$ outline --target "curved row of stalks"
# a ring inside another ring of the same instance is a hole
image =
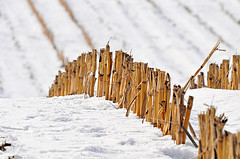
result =
[[[137,62],[133,62],[132,56],[120,50],[115,52],[115,59],[113,60],[113,54],[110,50],[110,47],[107,43],[106,48],[100,49],[99,57],[97,57],[96,49],[86,54],[84,53],[72,62],[69,62],[65,67],[65,72],[59,72],[49,91],[49,97],[57,96],[61,96],[86,93],[91,97],[94,96],[94,87],[97,80],[97,89],[96,96],[101,97],[105,96],[105,100],[110,100],[114,103],[118,103],[118,108],[123,108],[127,109],[126,116],[128,116],[130,111],[131,111],[144,120],[152,123],[154,127],[157,127],[162,130],[163,135],[172,135],[172,139],[176,140],[176,144],[184,144],[189,123],[189,119],[193,101],[193,97],[190,97],[187,106],[184,105],[184,93],[180,86],[174,86],[172,101],[170,104],[171,84],[171,79],[169,74],[159,69],[149,68],[147,63]],[[98,60],[98,78],[95,77],[97,60]]]
[[[163,135],[171,135],[173,140],[175,140],[177,145],[181,144],[185,144],[186,136],[188,136],[194,146],[199,148],[198,155],[198,159],[213,158],[221,159],[226,158],[240,158],[240,131],[236,135],[226,131],[223,132],[223,128],[227,120],[223,115],[215,116],[216,109],[211,107],[205,112],[199,115],[199,147],[195,142],[194,138],[198,140],[189,121],[194,98],[190,95],[186,107],[184,103],[184,95],[190,83],[193,87],[193,80],[204,66],[216,50],[218,50],[219,42],[218,42],[204,62],[194,75],[189,80],[183,88],[179,86],[174,86],[172,96],[172,100],[170,103],[171,85],[171,79],[169,74],[159,69],[149,68],[147,63],[133,62],[132,56],[120,50],[115,52],[115,57],[114,61],[110,51],[110,47],[107,43],[106,48],[101,49],[98,58],[96,49],[86,54],[84,53],[72,62],[69,62],[65,67],[65,72],[59,72],[49,91],[49,97],[57,96],[61,96],[84,93],[94,97],[94,87],[97,80],[97,89],[96,96],[101,97],[105,96],[105,100],[110,100],[114,103],[118,103],[118,108],[125,108],[127,117],[131,111],[144,120],[151,123],[154,127],[158,127],[162,131]],[[221,68],[221,78],[217,81],[221,84],[212,81],[212,74],[208,73],[209,78],[208,83],[209,86],[219,85],[224,88],[234,85],[226,81],[230,69],[226,66],[230,63],[225,61]],[[237,79],[238,69],[233,69],[232,74],[232,80]],[[203,72],[197,78],[202,80],[202,85],[204,85]],[[232,68],[238,68],[240,62],[236,62]],[[98,77],[95,76],[98,61]],[[193,136],[187,131],[188,127]],[[210,68],[214,68],[215,65],[210,65]],[[238,60],[238,55],[233,58]]]
[[[211,63],[209,66],[209,69],[207,73],[207,83],[205,84],[204,74],[202,71],[199,76],[198,74],[197,80],[197,84],[196,85],[194,81],[191,82],[191,88],[193,89],[198,88],[209,87],[207,88],[221,89],[240,90],[240,55],[233,55],[232,58],[232,63],[230,66],[230,60],[223,60],[221,64],[219,65],[215,63]],[[231,77],[230,75],[231,73]]]

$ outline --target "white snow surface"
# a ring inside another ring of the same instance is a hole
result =
[[[103,98],[90,97],[82,95],[71,96],[48,98],[30,98],[8,99],[0,99],[0,118],[1,122],[0,129],[0,134],[1,140],[11,143],[12,147],[7,147],[7,151],[3,152],[0,151],[0,157],[5,158],[13,155],[17,158],[88,158],[165,158],[185,159],[196,158],[198,150],[192,144],[188,138],[185,145],[175,145],[170,136],[163,136],[160,130],[145,122],[142,125],[142,120],[135,116],[135,114],[130,113],[130,117],[125,117],[126,109],[115,109],[113,104]],[[194,95],[194,102],[191,115],[190,120],[197,134],[199,132],[197,115],[208,108],[203,103],[214,105],[218,107],[217,114],[225,113],[229,120],[225,129],[234,133],[240,130],[239,122],[240,118],[239,114],[240,92],[238,91],[203,89],[198,90],[190,90],[185,97],[187,101],[188,95]]]
[[[240,38],[240,18],[240,0],[233,0],[226,2],[223,0],[204,0],[198,1],[176,0],[161,1],[155,0],[112,0],[108,1],[102,0],[65,0],[72,11],[78,24],[86,31],[94,46],[98,50],[106,45],[107,41],[112,37],[110,43],[112,51],[121,49],[133,55],[135,61],[139,61],[148,63],[150,67],[154,67],[169,72],[172,78],[173,84],[184,84],[192,74],[196,71],[207,56],[218,39],[222,38],[221,48],[226,49],[226,52],[217,52],[210,60],[207,65],[213,62],[219,62],[225,59],[230,59],[232,54],[238,54]],[[0,3],[0,52],[1,56],[0,69],[0,97],[27,97],[46,96],[57,72],[60,68],[61,64],[56,55],[56,52],[44,34],[42,27],[33,13],[26,0],[2,0]],[[71,60],[75,59],[83,52],[91,51],[83,34],[83,30],[74,22],[61,4],[59,0],[32,0],[37,10],[43,19],[54,38],[54,42],[59,50],[63,51],[64,55]]]
[[[48,92],[48,88],[51,84],[60,67],[60,61],[58,61],[56,53],[49,42],[45,35],[44,35],[41,27],[35,16],[31,11],[26,1],[20,0],[21,1],[9,0],[7,1],[0,1],[0,39],[1,43],[0,46],[0,91],[0,97],[22,97],[45,96]]]
[[[149,123],[142,124],[140,119],[131,114],[129,118],[125,117],[125,109],[116,110],[110,103],[102,98],[84,98],[84,95],[73,95],[75,96],[58,97],[48,99],[46,98],[9,99],[1,99],[1,113],[0,118],[1,122],[0,131],[0,137],[6,137],[2,138],[13,145],[8,148],[6,152],[0,152],[0,156],[5,157],[14,155],[17,158],[102,158],[176,158],[178,156],[183,159],[190,158],[196,155],[197,150],[188,141],[186,145],[176,146],[168,135],[163,137],[160,130],[152,127]]]
[[[52,45],[44,34],[42,27],[33,13],[26,0],[0,0],[0,7],[0,119],[0,142],[8,142],[13,145],[4,152],[0,151],[0,158],[7,158],[14,155],[16,159],[33,158],[163,158],[187,159],[197,157],[197,151],[188,139],[185,145],[176,146],[169,135],[163,137],[160,130],[141,120],[131,113],[129,118],[125,117],[126,109],[116,110],[110,102],[100,98],[88,98],[83,95],[78,95],[62,97],[45,98],[58,70],[62,69],[61,64]],[[120,49],[132,54],[135,61],[148,62],[150,67],[155,67],[170,73],[172,80],[172,84],[184,84],[188,79],[199,67],[207,56],[218,39],[222,38],[221,47],[227,52],[216,52],[202,71],[206,72],[208,65],[213,62],[218,63],[224,59],[231,59],[231,55],[238,54],[240,38],[240,0],[227,1],[221,0],[204,0],[198,1],[176,0],[161,1],[155,0],[65,0],[70,7],[78,23],[85,30],[96,49],[103,48],[111,36],[110,46],[112,51]],[[54,43],[71,61],[83,52],[91,51],[81,29],[71,19],[69,15],[58,0],[32,0],[54,38]],[[217,106],[217,114],[225,113],[228,119],[225,129],[234,133],[240,130],[240,106],[240,91],[201,89],[188,91],[185,97],[186,102],[189,95],[194,95],[194,103],[190,120],[198,136],[199,131],[198,122],[198,114],[208,109],[204,104]]]

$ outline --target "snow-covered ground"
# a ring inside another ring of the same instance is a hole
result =
[[[72,60],[76,60],[80,53],[91,51],[91,48],[90,48],[85,40],[82,32],[72,20],[65,10],[65,9],[59,2],[59,0],[37,0],[39,1],[34,1],[35,3],[34,4],[39,13],[45,21],[45,22],[47,26],[51,31],[54,37],[56,46],[59,50],[63,50],[64,55],[66,55],[72,62]]]
[[[182,158],[184,159],[197,157],[197,151],[188,139],[186,145],[175,146],[170,136],[162,136],[161,131],[153,127],[148,123],[142,124],[140,119],[131,114],[129,118],[125,118],[125,110],[117,110],[107,101],[102,98],[86,98],[82,95],[53,98],[45,98],[57,72],[61,67],[61,63],[58,58],[55,50],[44,33],[41,25],[26,0],[0,0],[0,109],[0,140],[13,144],[4,152],[0,151],[0,158],[6,158],[13,155],[17,158]],[[109,1],[101,0],[65,0],[72,11],[77,22],[74,22],[61,4],[59,0],[32,0],[34,5],[46,24],[48,29],[54,37],[54,42],[59,50],[63,51],[64,55],[71,60],[75,59],[82,52],[91,51],[88,43],[84,34],[88,35],[92,43],[98,50],[103,47],[112,36],[110,43],[112,51],[120,49],[132,54],[135,61],[148,62],[150,67],[155,67],[169,72],[172,78],[173,84],[184,84],[188,79],[199,67],[219,38],[223,39],[220,48],[228,50],[224,52],[216,52],[203,70],[212,62],[219,62],[224,59],[230,59],[232,54],[238,54],[240,39],[240,0],[227,1],[221,0],[206,0],[198,1],[176,0],[161,1],[157,0],[113,0]],[[239,91],[200,89],[198,90],[189,90],[185,97],[187,102],[188,95],[194,95],[194,103],[190,120],[197,134],[199,130],[198,125],[198,114],[207,109],[204,103],[218,107],[217,114],[225,113],[229,120],[224,128],[232,132],[240,131],[240,118],[239,111],[240,95]]]
[[[206,0],[198,1],[176,0],[161,1],[155,0],[113,0],[109,1],[101,0],[65,0],[72,11],[77,23],[73,21],[62,5],[59,0],[32,0],[34,5],[46,24],[54,38],[54,42],[59,50],[63,51],[64,55],[71,60],[75,59],[80,53],[90,51],[90,47],[83,34],[83,29],[89,37],[92,43],[98,50],[106,45],[111,36],[112,38],[110,42],[112,50],[122,49],[127,52],[133,54],[135,61],[148,62],[150,67],[156,67],[162,70],[169,72],[172,77],[173,84],[184,84],[187,80],[201,64],[219,38],[222,38],[221,48],[226,49],[227,52],[216,53],[209,62],[220,62],[224,58],[229,59],[232,54],[236,54],[240,43],[240,26],[239,22],[240,12],[239,8],[240,4],[240,0],[233,0],[226,2],[223,0]],[[26,0],[11,0],[3,1],[0,1],[0,52],[1,56],[0,69],[0,97],[19,97],[46,96],[49,88],[60,66],[56,52],[44,34],[42,27],[33,13]]]
[[[81,1],[75,0],[66,0],[75,15],[77,20],[82,24],[89,34],[93,41],[96,47],[102,47],[110,37],[113,37],[111,42],[113,50],[121,48],[127,51],[131,50],[135,60],[139,61],[148,62],[150,66],[156,67],[168,71],[173,78],[173,82],[177,84],[183,84],[194,72],[202,63],[220,36],[222,39],[221,47],[227,49],[227,53],[219,53],[213,56],[211,62],[218,62],[225,58],[230,58],[231,54],[235,54],[240,41],[239,36],[235,36],[235,32],[239,33],[240,25],[234,21],[216,5],[214,7],[214,2],[205,0],[204,1],[184,2],[181,0],[157,1],[159,0],[115,0],[107,2],[103,0],[85,0]],[[240,12],[235,10],[234,15],[240,17]],[[233,12],[228,8],[229,13]],[[197,6],[202,8],[197,10]],[[88,13],[87,15],[81,13]]]
[[[196,156],[197,150],[189,142],[185,145],[177,146],[172,141],[169,136],[162,137],[161,130],[152,127],[149,123],[142,124],[141,120],[132,115],[129,118],[125,117],[125,109],[117,110],[107,101],[102,98],[89,98],[85,99],[83,95],[71,96],[47,99],[48,98],[38,98],[16,99],[13,100],[5,99],[0,100],[1,104],[0,121],[1,119],[0,133],[0,137],[7,137],[3,139],[12,144],[12,146],[8,148],[6,152],[0,152],[0,156],[15,156],[19,158],[105,158],[170,158],[178,156],[183,159],[190,158]]]
[[[22,0],[18,1],[12,0],[6,1],[0,1],[0,47],[0,87],[1,91],[0,93],[0,97],[22,97],[41,96],[45,96],[48,92],[48,88],[57,73],[60,66],[60,61],[58,61],[56,53],[52,47],[48,40],[43,33],[40,25],[35,16],[30,9],[27,2]]]
[[[0,156],[6,158],[13,155],[19,158],[110,158],[164,158],[187,159],[196,158],[198,150],[194,147],[188,139],[185,145],[176,146],[169,135],[163,137],[160,130],[151,126],[150,123],[144,122],[133,114],[129,117],[125,117],[125,109],[116,110],[111,103],[103,98],[89,98],[83,95],[75,95],[73,96],[46,98],[34,98],[0,99],[0,118],[1,122],[0,129],[0,136],[2,140],[12,144],[5,152],[0,152]],[[207,109],[203,104],[212,104],[218,107],[217,114],[225,113],[229,120],[226,126],[226,130],[233,132],[239,131],[240,127],[239,123],[240,119],[239,113],[240,91],[213,90],[209,89],[190,90],[186,96],[186,101],[189,94],[194,96],[194,103],[190,120],[197,134],[199,130],[197,115],[202,111]]]

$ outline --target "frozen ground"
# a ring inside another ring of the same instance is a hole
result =
[[[75,59],[80,53],[90,51],[90,47],[84,36],[84,32],[88,35],[94,47],[98,50],[103,47],[112,36],[110,43],[112,50],[122,49],[127,52],[133,54],[135,61],[148,62],[150,67],[156,67],[162,70],[169,72],[172,77],[173,84],[184,84],[201,64],[219,38],[222,38],[221,48],[226,49],[227,52],[216,53],[209,62],[220,62],[224,58],[229,59],[232,54],[237,54],[240,40],[240,19],[239,0],[233,0],[226,2],[223,0],[206,0],[198,1],[176,0],[161,1],[155,0],[112,0],[108,1],[102,0],[65,0],[74,15],[76,22],[74,22],[61,4],[59,0],[31,0],[54,38],[54,42],[59,50],[63,51],[64,55],[71,60]],[[49,41],[44,34],[41,26],[26,0],[8,0],[6,1],[0,1],[0,49],[1,59],[0,70],[0,97],[27,97],[46,96],[58,69],[61,69],[56,53]]]
[[[10,0],[8,1],[0,1],[0,47],[0,91],[0,97],[22,97],[41,96],[45,96],[48,92],[48,88],[57,73],[60,66],[60,61],[57,60],[57,56],[54,50],[43,33],[40,25],[36,18],[32,13],[26,1],[21,0],[19,1]]]
[[[188,159],[197,157],[197,151],[188,139],[186,145],[175,146],[170,136],[163,136],[160,130],[152,127],[149,123],[143,123],[135,115],[131,114],[129,118],[125,117],[125,109],[117,110],[107,101],[102,98],[88,98],[81,95],[74,95],[76,96],[57,97],[49,99],[47,98],[41,98],[1,99],[0,111],[0,118],[1,122],[0,131],[0,137],[13,145],[7,148],[6,152],[0,152],[0,156],[4,158],[14,155],[18,158],[110,158],[163,158]],[[206,106],[203,106],[203,103],[212,104],[218,107],[217,114],[225,113],[229,120],[225,128],[233,133],[240,130],[239,122],[240,118],[238,113],[240,109],[238,106],[240,93],[237,91],[214,90],[206,89],[189,91],[188,95],[194,95],[194,104],[190,120],[198,136],[198,125],[197,116],[201,111],[206,110]]]
[[[6,152],[0,152],[3,157],[15,155],[19,158],[104,158],[176,158],[177,155],[184,159],[189,158],[195,155],[197,151],[189,142],[185,145],[175,146],[169,136],[162,137],[161,131],[153,127],[148,123],[141,124],[141,120],[132,115],[128,118],[125,117],[125,110],[117,110],[107,101],[102,98],[87,98],[86,100],[83,95],[73,96],[54,98],[50,99],[40,98],[16,99],[12,100],[4,99],[0,100],[1,106],[0,119],[2,123],[0,127],[0,137],[6,137],[6,141],[12,143],[13,146],[8,148]]]
[[[26,0],[1,0],[0,5],[0,115],[0,140],[9,142],[13,145],[4,152],[0,151],[0,158],[6,158],[13,155],[17,158],[130,158],[196,158],[197,151],[188,140],[186,145],[176,146],[168,135],[163,137],[159,129],[154,128],[148,123],[141,124],[141,120],[131,114],[129,118],[125,118],[125,110],[117,110],[107,101],[102,98],[86,98],[82,95],[47,99],[48,90],[61,66],[60,62],[52,45],[44,34],[41,26]],[[101,0],[65,0],[71,9],[76,21],[75,23],[58,0],[32,0],[37,10],[43,19],[54,38],[54,42],[59,50],[63,51],[65,56],[71,60],[75,59],[80,53],[90,51],[90,47],[84,36],[83,29],[97,50],[103,47],[111,37],[111,50],[122,49],[130,54],[131,48],[135,61],[148,62],[150,67],[156,67],[169,72],[172,77],[173,84],[184,84],[188,79],[199,67],[218,39],[222,38],[221,48],[228,51],[214,54],[208,64],[230,58],[232,54],[238,54],[240,39],[240,1],[208,0],[197,1],[177,0],[160,1],[156,0],[113,0],[109,1]],[[190,120],[197,134],[199,130],[198,125],[197,115],[208,108],[203,103],[218,106],[217,114],[225,113],[229,120],[225,128],[232,132],[240,131],[240,117],[239,113],[240,91],[200,89],[198,90],[189,90],[185,97],[187,102],[188,95],[194,95],[194,104]]]

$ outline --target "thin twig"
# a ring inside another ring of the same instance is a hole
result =
[[[185,94],[190,84],[191,80],[195,78],[197,75],[202,69],[214,53],[216,50],[223,51],[220,49],[218,49],[218,47],[220,44],[220,39],[219,39],[211,51],[208,56],[204,61],[203,63],[200,67],[195,73],[192,77],[191,75],[191,77],[187,82],[183,88],[183,91]]]
[[[114,106],[111,102],[109,102],[115,109],[119,109],[118,108]]]
[[[129,105],[127,109],[126,116],[127,118],[129,115],[130,109],[133,104],[136,100],[137,97],[141,91],[140,89],[139,91],[135,96]]]
[[[195,147],[196,148],[198,148],[198,146],[191,135],[190,134],[185,127],[175,122],[170,121],[166,120],[161,120],[161,119],[158,121],[163,121],[167,123],[175,124],[181,127],[184,131],[188,137]],[[190,127],[190,122],[189,125]]]

